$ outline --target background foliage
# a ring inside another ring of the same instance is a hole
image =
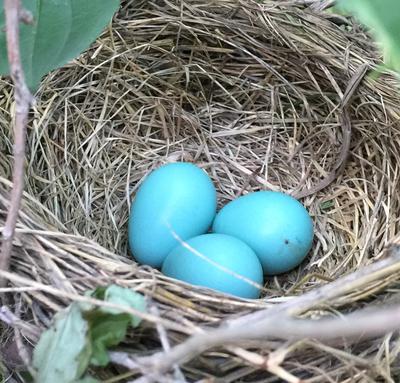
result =
[[[351,13],[362,23],[366,25],[370,29],[372,34],[381,46],[383,52],[385,65],[390,69],[400,72],[400,0],[340,0],[340,6],[343,10]]]
[[[26,10],[30,11],[34,21],[30,24],[21,23],[20,28],[21,53],[22,61],[28,87],[32,90],[36,90],[43,76],[53,70],[62,66],[77,56],[88,47],[94,41],[109,22],[119,5],[119,0],[23,0],[23,5]],[[0,0],[0,74],[4,75],[9,73],[7,54],[5,31],[4,0]]]

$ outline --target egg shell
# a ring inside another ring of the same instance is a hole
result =
[[[298,266],[304,259],[311,248],[313,239],[313,223],[307,211],[301,203],[294,198],[281,192],[261,191],[247,194],[225,205],[217,215],[213,224],[213,232],[230,235],[239,238],[250,246],[259,257],[265,274],[274,275],[286,272]]]
[[[216,190],[207,173],[195,165],[190,163],[181,162],[167,164],[152,172],[144,181],[137,192],[132,205],[129,220],[129,245],[134,258],[140,263],[160,268],[165,258],[170,251],[179,244],[179,239],[184,240],[208,232],[216,213]]]
[[[163,263],[162,272],[168,276],[195,285],[205,287],[236,296],[244,298],[258,298],[260,293],[260,289],[247,281],[239,278],[241,277],[254,282],[262,286],[263,282],[263,274],[262,267],[258,258],[252,249],[239,239],[223,234],[206,234],[189,239],[186,243],[187,248],[182,244],[170,252]]]

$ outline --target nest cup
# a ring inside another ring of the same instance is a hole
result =
[[[168,331],[172,343],[179,343],[200,325],[216,326],[224,320],[288,300],[385,257],[385,247],[398,242],[400,205],[399,185],[400,131],[400,93],[394,77],[387,73],[374,80],[362,70],[380,63],[377,50],[362,30],[345,19],[286,2],[218,1],[125,1],[111,26],[78,60],[44,78],[29,125],[24,198],[16,236],[9,282],[15,302],[21,304],[21,321],[45,329],[54,314],[93,286],[117,283],[148,295],[158,306],[159,315],[183,327]],[[130,203],[144,176],[157,167],[171,161],[192,161],[207,171],[216,185],[220,205],[252,190],[280,190],[301,198],[315,222],[315,241],[309,256],[295,271],[267,280],[261,300],[245,301],[171,280],[151,268],[137,265],[127,251],[127,225]],[[399,376],[398,352],[393,338],[387,337],[346,347],[325,346],[310,340],[294,344],[267,342],[255,351],[265,355],[278,349],[287,352],[280,366],[294,376],[314,382],[339,381],[385,381],[389,375]],[[181,368],[188,381],[214,377],[223,381],[282,381],[265,369],[251,366],[225,349],[206,353]],[[372,278],[352,293],[341,296],[304,313],[304,317],[331,315],[333,311],[346,312],[397,297],[399,277],[397,269]],[[12,89],[8,79],[0,79],[0,226],[4,225],[10,187],[12,159]],[[124,348],[141,355],[161,349],[155,325],[149,322],[127,340]],[[111,367],[101,370],[104,377],[114,376],[117,372]]]

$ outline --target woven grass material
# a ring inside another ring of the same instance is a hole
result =
[[[219,325],[220,321],[288,300],[382,258],[386,246],[398,242],[400,203],[398,190],[400,170],[400,97],[394,77],[365,78],[355,93],[350,109],[352,136],[347,166],[330,186],[301,200],[315,221],[315,243],[307,260],[293,272],[267,280],[262,300],[243,301],[170,280],[151,268],[137,265],[127,253],[127,224],[130,202],[145,174],[168,161],[192,161],[207,170],[217,188],[220,205],[248,191],[271,189],[295,194],[312,188],[331,173],[343,146],[341,98],[355,74],[364,63],[372,67],[380,60],[375,48],[357,26],[340,26],[328,15],[319,15],[286,2],[267,1],[262,5],[252,1],[126,1],[110,27],[81,58],[44,79],[30,125],[24,197],[13,254],[9,288],[17,302],[22,304],[22,321],[45,329],[53,314],[94,286],[111,283],[130,287],[154,299],[173,345],[204,325]],[[307,382],[394,381],[400,376],[398,337],[388,337],[351,346],[326,345],[309,340],[292,344],[265,341],[262,345],[242,344],[263,356],[275,351],[283,357],[282,368]],[[251,366],[227,350],[221,349],[208,352],[182,368],[188,380],[217,377],[222,382],[247,381],[277,382],[281,380],[264,369]],[[400,275],[396,267],[371,279],[358,289],[307,312],[304,316],[319,317],[397,298]],[[10,185],[12,137],[10,126],[13,112],[12,91],[8,79],[0,81],[0,226],[4,223]],[[160,350],[159,336],[151,321],[158,317],[149,313],[149,322],[129,338],[123,348],[141,355]],[[109,377],[118,375],[118,369],[108,368],[101,372]]]

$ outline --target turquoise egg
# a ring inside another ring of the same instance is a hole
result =
[[[179,239],[184,240],[208,232],[216,213],[216,190],[211,180],[205,171],[190,163],[180,163],[171,163],[163,166],[152,172],[144,181],[137,192],[131,207],[128,229],[129,233],[129,243],[132,254],[139,263],[149,265],[156,268],[160,268],[165,258],[170,251],[179,244]]]
[[[205,287],[236,296],[244,298],[258,298],[260,293],[260,288],[248,281],[252,281],[259,285],[263,286],[263,274],[262,267],[258,258],[252,249],[239,239],[223,234],[205,234],[190,239],[177,247],[169,253],[164,262],[162,268],[162,272],[168,276],[189,283],[193,285]]]
[[[259,257],[265,274],[274,275],[286,272],[298,266],[304,259],[311,248],[313,239],[313,223],[307,211],[302,204],[292,197],[281,192],[262,191],[247,194],[232,201],[222,208],[215,218],[213,225],[214,232],[233,236],[240,239],[249,245]]]

